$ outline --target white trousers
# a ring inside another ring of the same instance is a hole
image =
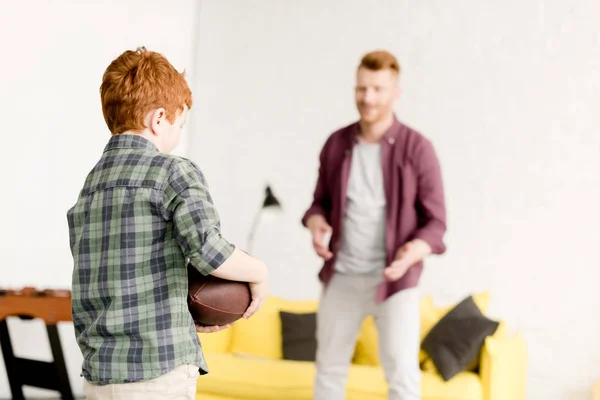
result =
[[[317,321],[317,352],[314,400],[345,400],[347,376],[362,322],[366,316],[373,315],[378,333],[380,359],[388,385],[388,400],[421,400],[421,374],[418,358],[420,343],[419,293],[417,287],[400,291],[378,305],[376,301],[376,291],[383,278],[381,272],[374,275],[345,275],[336,272],[320,299]]]
[[[84,392],[86,400],[191,400],[195,400],[197,379],[199,375],[199,370],[197,366],[190,364],[184,364],[165,374],[154,379],[140,382],[103,385],[94,385],[84,379]]]

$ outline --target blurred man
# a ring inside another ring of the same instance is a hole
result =
[[[377,51],[364,55],[357,69],[355,95],[360,120],[335,132],[327,140],[321,152],[318,178],[312,204],[303,217],[302,223],[311,231],[314,251],[326,261],[319,274],[324,289],[318,310],[316,400],[344,400],[347,376],[357,337],[364,318],[370,314],[374,317],[378,331],[380,358],[389,387],[388,400],[421,400],[420,385],[421,375],[418,362],[420,325],[418,284],[425,257],[432,253],[441,254],[446,250],[443,239],[446,229],[446,215],[440,166],[431,142],[419,133],[400,122],[394,114],[394,104],[400,95],[399,82],[400,67],[394,56],[386,51]]]

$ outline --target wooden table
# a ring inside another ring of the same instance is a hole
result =
[[[73,397],[57,328],[57,322],[71,322],[71,292],[66,290],[39,290],[29,287],[18,290],[6,290],[0,289],[0,342],[12,395],[14,400],[24,400],[22,386],[26,385],[58,391],[64,399],[72,400]],[[15,357],[6,319],[11,316],[27,319],[40,318],[45,322],[54,362],[45,362]]]

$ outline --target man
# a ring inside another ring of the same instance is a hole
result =
[[[187,306],[188,279],[187,262],[204,275],[210,274],[225,279],[249,282],[253,300],[243,317],[248,318],[260,308],[268,289],[266,265],[232,246],[220,233],[220,221],[202,172],[189,160],[168,154],[176,147],[192,101],[191,92],[183,76],[160,54],[140,48],[135,51],[125,51],[109,65],[104,74],[100,91],[103,115],[112,135],[100,159],[87,177],[75,205],[68,212],[70,246],[74,260],[72,291],[72,312],[76,338],[83,356],[84,392],[88,400],[195,399],[197,375],[208,370],[196,332],[214,332],[228,327],[195,326]]]
[[[367,315],[373,315],[378,331],[381,362],[389,388],[388,400],[421,400],[420,385],[421,376],[418,362],[420,325],[418,284],[426,255],[446,252],[443,237],[446,231],[444,195],[440,167],[432,145],[425,137],[397,120],[392,107],[401,94],[398,84],[400,68],[395,56],[385,51],[377,51],[364,55],[357,70],[355,94],[360,120],[333,133],[326,142],[321,152],[318,178],[312,204],[303,217],[303,224],[311,231],[314,251],[326,261],[319,274],[324,287],[318,313],[315,400],[339,400],[345,398],[345,386],[349,367],[362,321]],[[329,243],[324,239],[331,234]]]

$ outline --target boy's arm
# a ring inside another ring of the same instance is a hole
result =
[[[166,218],[172,220],[175,233],[185,257],[189,259],[191,264],[203,275],[213,275],[223,279],[240,281],[249,283],[252,297],[252,302],[244,314],[244,318],[248,318],[256,312],[262,306],[268,291],[268,279],[266,266],[263,262],[248,255],[244,252],[237,249],[221,236],[219,216],[213,203],[204,177],[200,170],[189,161],[181,161],[175,165],[170,174],[167,186],[164,193],[163,206]],[[201,327],[202,332],[210,332],[218,330],[224,327]]]
[[[217,269],[213,271],[212,275],[222,279],[242,281],[242,282],[257,283],[265,282],[267,279],[267,270],[265,264],[261,261],[249,255],[245,252],[238,249],[235,249],[229,258]]]
[[[235,247],[222,236],[220,230],[220,219],[211,197],[204,177],[200,170],[188,160],[179,162],[173,166],[164,192],[163,203],[165,218],[172,220],[176,237],[185,257],[190,260],[191,265],[204,275],[212,274],[219,267],[234,253]]]

